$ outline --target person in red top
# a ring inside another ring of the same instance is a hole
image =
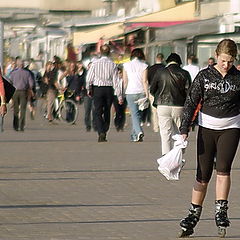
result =
[[[5,96],[5,91],[3,82],[1,68],[0,70],[0,92],[1,102],[0,111],[0,115],[3,116],[7,113],[6,101]]]

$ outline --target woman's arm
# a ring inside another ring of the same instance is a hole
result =
[[[143,73],[143,85],[146,97],[148,98],[149,97],[148,82],[148,76],[147,78],[148,74],[148,70],[146,68]]]
[[[159,70],[157,71],[156,72],[153,77],[150,88],[150,92],[154,97],[156,94],[159,90],[158,81],[160,78],[159,74]]]
[[[128,84],[128,80],[127,73],[123,68],[123,84],[124,92],[126,89]]]
[[[185,102],[183,111],[182,116],[182,120],[181,124],[180,129],[181,134],[188,134],[190,126],[192,122],[193,117],[197,107],[200,102],[203,101],[203,96],[204,92],[203,88],[202,83],[204,80],[200,73],[195,79],[190,88]]]
[[[2,77],[1,69],[0,72],[0,92],[1,102],[0,113],[3,117],[7,112],[6,104],[5,91]]]

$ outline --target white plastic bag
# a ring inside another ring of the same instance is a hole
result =
[[[134,102],[137,103],[140,111],[142,111],[149,107],[149,99],[146,97],[139,99],[136,101]]]
[[[160,173],[162,173],[167,179],[168,180],[179,180],[181,170],[184,165],[185,161],[186,160],[182,159],[182,149],[186,148],[187,146],[187,142],[186,140],[184,141],[181,135],[178,134],[171,137],[175,140],[173,149],[169,152],[157,160],[157,161],[159,165],[158,169]]]

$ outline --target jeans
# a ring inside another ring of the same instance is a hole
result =
[[[132,141],[136,140],[139,133],[143,133],[143,130],[141,126],[140,127],[141,117],[140,112],[138,106],[138,104],[136,103],[134,103],[140,99],[145,97],[145,93],[140,93],[138,94],[126,94],[126,97],[128,105],[130,110],[132,123],[131,139]]]

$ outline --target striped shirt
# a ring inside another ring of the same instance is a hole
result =
[[[118,72],[116,64],[109,58],[105,56],[100,57],[102,58],[96,60],[92,63],[90,68],[88,71],[86,81],[86,89],[89,90],[91,85],[100,87],[103,86],[112,86],[117,94],[118,98],[122,97],[122,91],[121,87],[118,82]]]

